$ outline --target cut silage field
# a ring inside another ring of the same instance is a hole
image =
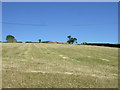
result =
[[[2,46],[2,63],[3,67],[2,74],[2,84],[3,88],[117,88],[118,86],[118,48],[109,47],[97,46],[76,45],[58,44],[53,44],[33,43],[3,43]]]

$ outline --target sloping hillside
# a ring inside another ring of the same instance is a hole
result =
[[[21,44],[15,43],[3,43],[2,46],[3,52],[2,50],[3,74],[3,78],[2,82],[3,88],[9,88],[7,87],[16,88],[67,88],[114,88],[118,87],[118,58],[118,49],[116,48],[95,46],[75,45],[54,44],[30,43],[19,43]]]

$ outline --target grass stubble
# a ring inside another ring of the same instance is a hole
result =
[[[52,44],[32,43],[3,43],[2,46],[2,65],[3,63],[2,72],[2,87],[5,88],[117,88],[118,86],[118,48],[94,46],[78,45],[72,45],[56,44]]]

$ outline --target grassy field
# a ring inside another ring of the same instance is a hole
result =
[[[118,48],[94,46],[76,45],[55,44],[29,43],[3,43],[2,46],[2,60],[3,66],[2,75],[3,73],[2,80],[2,87],[5,88],[114,88],[118,87]]]

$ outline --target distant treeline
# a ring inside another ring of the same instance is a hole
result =
[[[89,45],[102,46],[112,47],[116,47],[120,48],[120,44],[116,44],[104,43],[86,43],[82,45]]]
[[[80,44],[76,44],[79,45],[87,45],[100,46],[112,47],[116,47],[120,48],[120,44],[116,44],[104,43],[90,43],[84,42]],[[61,44],[69,44],[67,42],[63,42],[51,41],[44,41],[39,43],[48,43]],[[27,41],[25,43],[38,43],[40,42],[35,42]],[[22,43],[24,42],[19,41],[21,42],[15,42],[18,43]],[[9,43],[7,42],[2,42],[5,43]],[[1,42],[1,41],[0,40],[0,42]]]
[[[2,43],[53,43],[53,44],[69,44],[67,42],[57,42],[57,41],[42,41],[42,42],[32,42],[32,41],[26,41],[26,42],[17,41],[17,42],[2,42]],[[0,41],[1,42],[1,41]]]
[[[70,35],[66,37],[68,38],[67,42],[63,42],[51,41],[43,41],[40,39],[38,39],[38,42],[27,41],[24,43],[47,43],[60,44],[70,44],[77,43],[77,38],[75,38]],[[119,49],[120,45],[120,44],[116,44],[104,43],[90,43],[84,42],[80,44],[75,44],[78,45],[88,45],[101,46],[114,47],[118,47]],[[6,42],[2,42],[3,43],[22,43],[24,42],[18,41],[17,41],[15,37],[12,35],[7,35],[6,38]],[[1,43],[1,40],[0,42]]]

